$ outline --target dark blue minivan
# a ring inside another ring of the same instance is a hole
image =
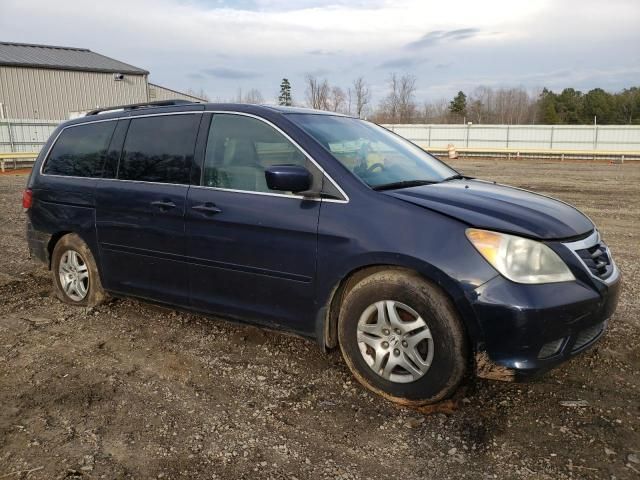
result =
[[[109,296],[129,296],[282,329],[315,339],[324,348],[340,347],[348,367],[364,386],[390,400],[415,407],[450,397],[467,373],[513,381],[549,369],[592,345],[604,333],[620,294],[620,273],[592,221],[567,203],[519,189],[464,176],[413,144],[372,123],[337,114],[297,108],[227,104],[199,104],[171,101],[95,111],[60,125],[43,148],[32,171],[22,200],[28,216],[27,236],[31,255],[45,262],[51,270],[58,297],[67,304],[95,306]]]

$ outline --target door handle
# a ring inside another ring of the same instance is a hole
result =
[[[222,212],[222,210],[215,206],[215,204],[207,202],[208,203],[193,206],[192,209],[202,213],[206,215],[214,215]]]
[[[176,204],[170,201],[155,201],[151,202],[151,205],[158,208],[163,211],[175,208]]]

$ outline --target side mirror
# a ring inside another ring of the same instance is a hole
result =
[[[299,192],[307,191],[311,188],[312,180],[312,175],[305,167],[293,165],[274,165],[265,169],[265,177],[268,188],[272,190],[298,193]]]

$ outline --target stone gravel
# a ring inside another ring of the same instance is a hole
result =
[[[638,348],[640,333],[640,164],[545,163],[538,161],[459,160],[453,164],[465,173],[548,193],[582,208],[600,227],[624,275],[625,285],[619,307],[607,334],[597,346],[551,373],[523,385],[470,379],[459,393],[459,407],[451,413],[425,414],[395,406],[365,391],[349,374],[338,352],[322,353],[313,342],[279,333],[152,305],[133,299],[117,299],[91,310],[65,306],[53,297],[50,273],[28,259],[24,238],[24,216],[19,202],[26,176],[6,175],[0,177],[0,478],[27,479],[201,478],[206,479],[321,479],[434,478],[613,479],[640,478],[640,356]]]

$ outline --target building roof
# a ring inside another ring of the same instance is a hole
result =
[[[178,95],[191,98],[198,102],[203,102],[205,103],[209,101],[207,100],[188,93],[182,92],[163,86],[149,82],[148,84],[150,88],[155,88],[174,93]]]
[[[0,42],[0,65],[39,68],[95,72],[122,73],[141,75],[146,75],[150,72],[139,68],[82,48],[16,43]]]

